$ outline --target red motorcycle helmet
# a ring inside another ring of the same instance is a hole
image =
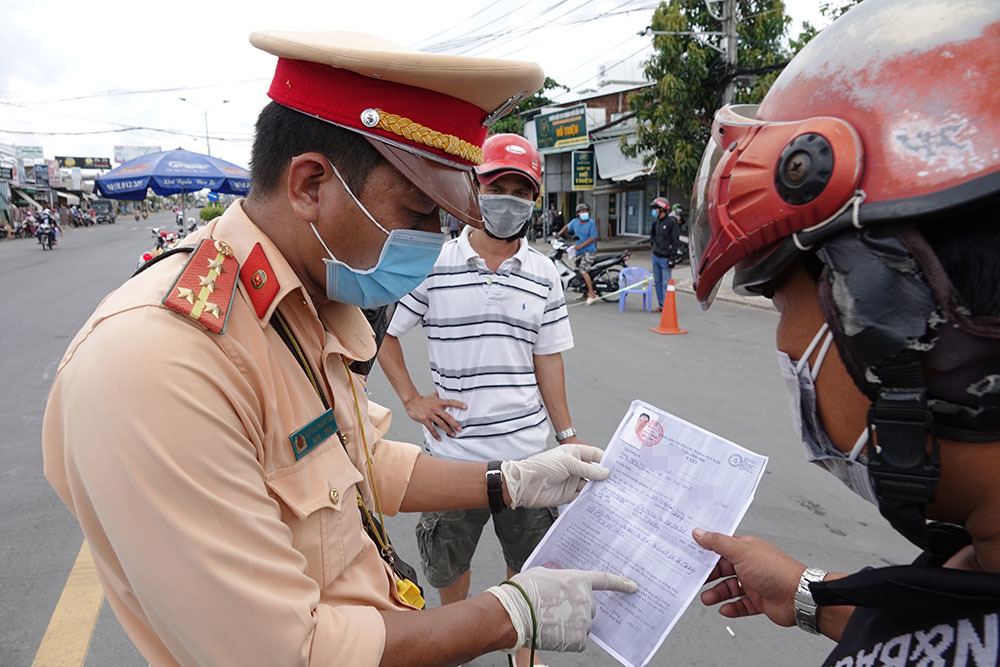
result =
[[[996,0],[864,0],[814,38],[782,72],[760,106],[727,106],[717,113],[693,190],[690,243],[696,297],[708,309],[723,275],[734,268],[733,289],[738,293],[771,296],[801,261],[816,273],[817,299],[839,355],[856,386],[870,400],[865,464],[881,511],[895,529],[916,544],[935,553],[953,553],[953,531],[926,522],[926,508],[934,498],[941,471],[937,435],[961,442],[993,442],[1000,438],[1000,392],[995,391],[1000,373],[1000,320],[989,306],[974,312],[963,299],[994,294],[992,281],[959,289],[928,238],[949,235],[966,242],[994,222],[1000,196],[1000,4]],[[983,256],[949,264],[955,275],[985,267],[997,249],[985,248]]]
[[[691,209],[691,256],[697,299],[707,309],[726,271],[735,267],[733,287],[738,294],[770,294],[803,255],[839,231],[890,222],[927,220],[995,197],[1000,187],[1000,4],[993,0],[944,3],[933,0],[865,0],[815,37],[786,67],[759,106],[732,105],[718,110],[694,187]]]
[[[477,181],[483,186],[508,173],[518,173],[524,175],[533,185],[535,197],[540,190],[542,173],[540,157],[534,146],[522,136],[509,133],[490,135],[483,144],[483,163],[476,168]]]
[[[651,201],[651,207],[659,208],[669,212],[670,208],[670,204],[665,198],[661,197],[657,197]]]

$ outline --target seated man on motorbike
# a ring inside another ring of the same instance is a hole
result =
[[[577,216],[558,231],[557,236],[561,236],[568,230],[574,234],[577,240],[574,248],[577,254],[578,268],[586,284],[588,292],[586,298],[587,305],[591,304],[597,300],[598,296],[594,289],[593,283],[590,273],[597,251],[597,241],[598,233],[596,223],[590,219],[589,205],[581,202],[576,208]]]

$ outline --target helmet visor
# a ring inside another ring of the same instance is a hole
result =
[[[463,222],[478,228],[483,227],[483,220],[479,209],[477,191],[472,170],[447,165],[442,162],[418,155],[407,150],[365,135],[367,139],[380,154],[422,192],[447,211]]]
[[[690,265],[695,292],[703,309],[707,310],[711,305],[718,291],[719,280],[712,284],[703,283],[701,275],[705,268],[703,261],[712,240],[712,232],[708,212],[710,204],[708,191],[712,176],[724,152],[721,146],[710,138],[705,148],[696,176],[692,197],[689,224],[689,241]]]
[[[730,269],[737,268],[735,289],[767,294],[775,282],[787,274],[788,265],[783,254],[780,262],[770,260],[780,242],[790,237],[801,252],[809,251],[797,241],[798,234],[822,228],[841,213],[855,197],[862,173],[862,148],[859,136],[847,122],[833,117],[816,117],[793,121],[767,122],[757,119],[757,105],[730,105],[717,110],[708,142],[696,175],[691,210],[690,251],[696,296],[704,309],[710,307],[719,283]]]

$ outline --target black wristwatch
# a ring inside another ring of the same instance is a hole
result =
[[[486,477],[487,495],[491,514],[496,515],[503,511],[507,507],[503,497],[503,478],[501,470],[501,461],[491,461],[487,464]]]

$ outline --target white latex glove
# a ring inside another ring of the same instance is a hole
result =
[[[576,497],[587,480],[604,480],[608,475],[610,470],[597,464],[603,455],[603,450],[589,445],[568,444],[559,446],[520,461],[504,461],[500,467],[511,499],[510,507],[551,507],[568,503]]]
[[[596,606],[593,596],[594,589],[633,593],[637,590],[636,582],[621,576],[599,571],[561,570],[536,567],[513,576],[510,580],[519,584],[527,595],[534,609],[537,626],[535,645],[538,650],[581,652],[585,649]],[[530,647],[533,633],[531,611],[521,591],[507,583],[486,590],[497,597],[509,615],[518,637],[518,642],[510,651],[523,647]]]

